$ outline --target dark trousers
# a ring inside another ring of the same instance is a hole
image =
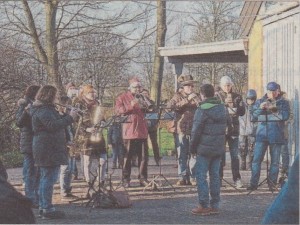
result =
[[[124,139],[125,154],[124,157],[123,178],[123,180],[124,180],[128,182],[130,181],[131,169],[131,164],[132,156],[136,154],[138,158],[138,162],[139,172],[138,178],[142,181],[147,179],[147,175],[148,155],[148,148],[147,139]]]
[[[153,152],[154,156],[154,158],[157,162],[160,158],[159,147],[157,139],[157,130],[153,131],[149,131],[149,137],[151,141],[152,145]]]

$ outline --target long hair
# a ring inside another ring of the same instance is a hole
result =
[[[55,100],[56,96],[56,95],[58,91],[56,87],[51,85],[46,85],[41,88],[40,89],[37,94],[35,99],[40,101],[45,104],[53,104]]]
[[[34,100],[37,93],[40,88],[40,86],[36,85],[31,85],[27,87],[25,91],[25,97],[29,97],[27,98]]]

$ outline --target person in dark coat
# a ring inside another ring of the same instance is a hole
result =
[[[217,214],[219,213],[220,191],[220,181],[219,170],[221,158],[225,151],[225,134],[229,116],[225,107],[220,100],[214,97],[214,87],[208,83],[201,86],[200,91],[203,101],[198,108],[195,113],[193,121],[193,125],[191,135],[190,150],[192,157],[196,157],[196,174],[198,194],[199,202],[199,206],[191,211],[192,213],[198,215],[204,215]],[[208,188],[207,180],[207,172],[209,172],[209,178],[210,184]],[[209,192],[211,198],[209,201]]]
[[[56,109],[54,104],[58,99],[58,92],[56,87],[50,85],[46,85],[41,88],[37,94],[36,99],[31,108],[30,113],[32,117],[32,126],[34,134],[33,141],[33,153],[35,164],[39,169],[40,173],[39,197],[39,206],[40,212],[44,218],[60,218],[64,216],[64,213],[56,210],[52,203],[52,197],[54,184],[57,180],[60,168],[61,165],[65,165],[68,163],[68,159],[66,145],[65,128],[74,122],[72,118],[76,116],[76,112],[72,110],[69,115],[61,116]]]
[[[233,91],[233,82],[229,76],[223,76],[220,81],[221,90],[215,93],[218,95],[216,96],[220,98],[221,102],[225,104],[227,110],[231,118],[232,124],[228,127],[226,137],[226,142],[228,143],[231,159],[232,179],[233,177],[234,184],[236,188],[242,188],[243,186],[240,173],[239,156],[238,137],[239,139],[239,116],[243,116],[245,113],[245,106],[242,99],[241,95]],[[220,168],[220,174],[221,180],[223,177],[223,168],[225,165],[225,152],[221,162],[222,166]]]
[[[35,222],[35,218],[31,208],[32,204],[31,200],[20,193],[10,184],[7,181],[4,175],[0,173],[0,224],[34,224]]]
[[[25,186],[25,196],[29,198],[34,206],[38,206],[38,187],[39,177],[37,169],[34,165],[34,161],[32,149],[33,132],[32,130],[31,117],[29,114],[29,109],[33,103],[36,95],[40,87],[36,85],[32,85],[27,87],[25,92],[25,96],[18,101],[18,108],[16,114],[16,124],[20,129],[21,136],[20,141],[20,150],[23,155],[23,178]]]

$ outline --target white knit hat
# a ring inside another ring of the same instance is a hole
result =
[[[232,79],[228,76],[223,76],[220,81],[220,85],[223,86],[227,84],[229,84],[233,85]]]

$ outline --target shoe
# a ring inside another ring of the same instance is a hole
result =
[[[191,181],[191,185],[196,186],[197,184],[197,182],[195,178],[192,178]]]
[[[65,217],[65,213],[61,211],[54,211],[50,212],[43,212],[43,216],[42,219],[60,219]]]
[[[248,192],[249,191],[252,191],[257,190],[257,187],[251,185],[247,187]]]
[[[117,166],[115,162],[114,162],[112,166],[112,169],[117,169]]]
[[[192,209],[191,213],[195,215],[199,215],[203,216],[210,215],[210,213],[211,209],[209,208],[204,208],[201,206],[198,207],[193,209]]]
[[[240,179],[237,179],[235,182],[235,187],[238,188],[243,188],[243,185]]]
[[[177,181],[176,185],[178,186],[182,186],[186,185],[186,180],[181,179]]]
[[[74,180],[79,180],[78,175],[75,175],[73,179]]]
[[[43,217],[43,210],[41,209],[39,209],[38,213],[38,217],[41,218]]]
[[[269,187],[269,191],[274,192],[276,190],[276,186],[271,184],[269,184],[268,187]]]
[[[210,215],[216,215],[220,213],[219,210],[220,209],[214,208],[210,208]]]
[[[190,180],[187,180],[186,183],[186,185],[193,185]]]
[[[72,199],[79,198],[71,193],[65,193],[62,195],[62,199]]]

